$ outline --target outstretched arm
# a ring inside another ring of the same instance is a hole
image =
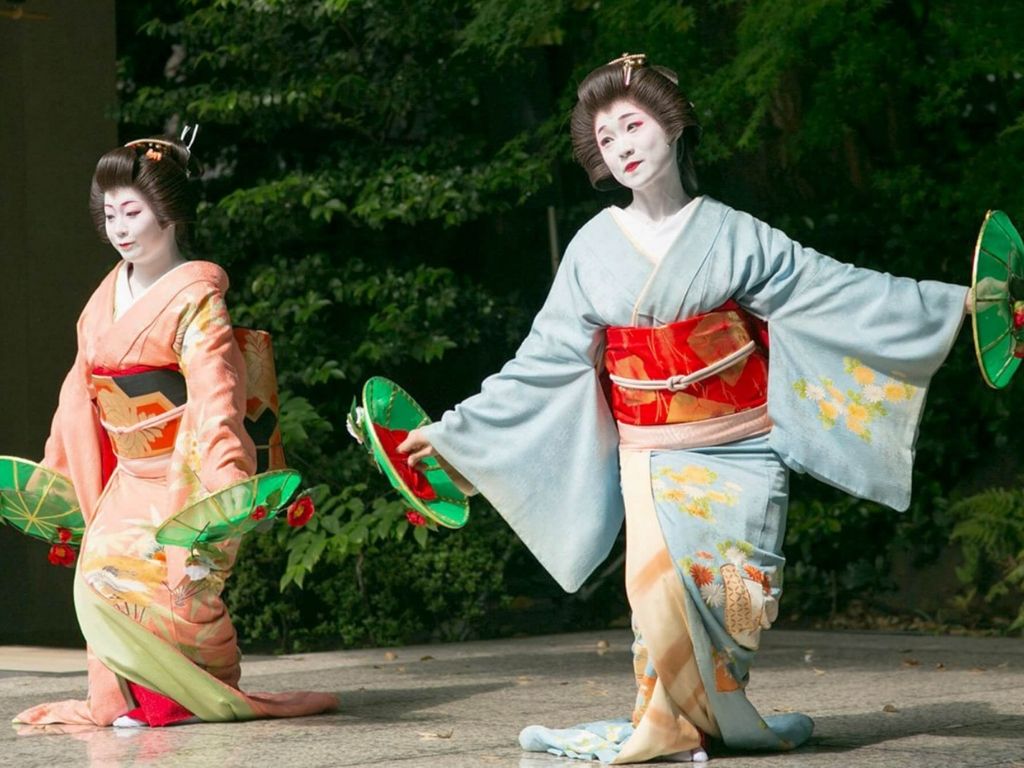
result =
[[[622,499],[618,483],[617,432],[601,388],[595,365],[603,340],[603,322],[580,281],[579,253],[571,244],[547,299],[514,359],[483,383],[481,392],[458,405],[439,421],[413,433],[399,449],[409,451],[412,462],[430,454],[444,460],[452,478],[467,481],[489,500],[552,575],[569,591],[574,591],[611,548],[622,521]]]
[[[967,302],[967,288],[929,280],[919,281],[844,264],[790,239],[785,234],[745,214],[738,214],[731,233],[745,255],[734,283],[736,299],[756,315],[767,319],[770,335],[769,414],[774,424],[770,437],[772,446],[791,469],[807,472],[850,493],[903,510],[909,505],[914,447],[928,387],[958,335]]]

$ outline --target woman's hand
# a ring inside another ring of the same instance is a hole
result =
[[[973,314],[975,302],[975,290],[972,286],[968,291],[965,298],[964,311],[965,315],[969,316]]]
[[[425,458],[432,457],[437,457],[436,451],[424,434],[421,429],[415,429],[409,432],[405,440],[397,446],[398,453],[407,454],[407,462],[410,467],[413,467]]]
[[[404,441],[397,446],[398,453],[407,454],[407,462],[410,467],[414,467],[423,460],[430,457],[435,458],[439,464],[445,471],[460,491],[468,496],[476,493],[475,487],[438,454],[433,446],[420,429],[413,429],[408,435]]]

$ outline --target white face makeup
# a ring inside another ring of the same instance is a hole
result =
[[[675,167],[676,161],[675,143],[671,142],[665,131],[651,115],[627,100],[619,100],[596,114],[594,123],[595,137],[604,160],[616,181],[632,190],[642,189]]]
[[[104,193],[105,229],[108,239],[124,260],[133,264],[151,264],[172,258],[176,253],[174,225],[161,226],[154,212],[143,196],[135,188],[118,188]]]

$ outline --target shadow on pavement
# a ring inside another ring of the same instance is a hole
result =
[[[412,713],[475,696],[509,688],[511,684],[504,682],[402,689],[385,688],[338,692],[342,703],[341,708],[334,716],[324,719],[322,725],[349,725],[353,719],[368,723],[387,723],[402,720]]]
[[[921,735],[944,736],[952,738],[977,738],[1024,739],[1024,716],[996,712],[989,703],[978,701],[959,701],[900,708],[897,712],[856,713],[815,717],[815,733],[809,744],[818,748],[834,748],[838,751]]]

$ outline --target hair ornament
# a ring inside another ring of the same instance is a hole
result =
[[[128,148],[133,148],[142,152],[148,156],[149,152],[153,151],[158,153],[162,153],[163,148],[172,147],[173,143],[165,140],[154,138],[145,138],[131,141],[123,145]]]
[[[639,68],[645,66],[647,61],[646,54],[635,54],[623,53],[621,56],[607,63],[607,66],[615,65],[621,63],[623,68],[623,81],[624,87],[628,87],[630,83],[633,69]]]
[[[148,138],[138,139],[128,142],[124,146],[142,152],[143,156],[154,162],[158,162],[163,158],[166,149],[176,147],[184,148],[186,155],[186,177],[192,176],[187,166],[191,153],[191,149],[198,132],[198,124],[186,124],[181,133],[178,144],[159,138]]]
[[[161,159],[164,148],[179,146],[173,142],[158,138],[145,138],[126,142],[125,147],[143,150],[146,157],[157,161]],[[189,157],[198,132],[198,124],[192,125],[185,124],[179,140]],[[190,137],[186,143],[186,136]]]
[[[184,145],[190,156],[192,146],[197,136],[199,127],[198,124],[190,125],[186,123],[183,128],[179,138],[179,139]],[[187,142],[185,137],[191,134]]]

